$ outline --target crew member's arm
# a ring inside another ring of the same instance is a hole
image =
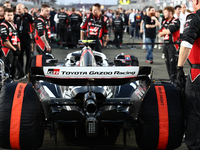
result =
[[[180,28],[180,23],[179,19],[174,19],[176,20],[173,20],[170,24],[168,29],[161,29],[163,30],[159,33],[160,37],[170,34],[171,34],[179,30]]]
[[[142,29],[144,21],[142,20],[141,19],[140,29],[140,33],[143,33],[143,27]]]
[[[192,48],[195,41],[198,37],[199,29],[199,25],[198,21],[193,15],[189,15],[185,24],[184,33],[183,31],[183,36],[181,44],[181,48],[180,48],[178,64],[177,69],[177,86],[181,89],[179,90],[185,91],[185,81],[186,83],[185,75],[183,69],[183,67],[190,53],[191,49]],[[199,55],[197,54],[192,54],[195,55]]]
[[[162,37],[166,34],[163,33],[163,30],[166,28],[164,26],[165,22],[164,20],[162,23],[162,26],[160,30],[159,31],[159,36]]]
[[[47,51],[51,51],[51,48],[47,40],[45,34],[44,36],[44,31],[45,29],[44,28],[43,21],[38,19],[36,22],[36,26],[38,31],[38,34],[43,42],[45,43],[45,46]]]
[[[86,18],[89,18],[89,14],[86,16],[85,17],[81,25],[79,26],[81,27],[80,34],[80,40],[84,40],[84,36],[87,29],[88,19]]]
[[[5,43],[4,41],[4,43],[6,47],[15,51],[16,51],[16,48],[10,43],[11,42],[7,40]]]
[[[105,23],[104,21],[103,30],[104,35],[103,40],[103,45],[101,46],[106,47],[108,40],[108,31],[109,19],[107,19]],[[105,16],[104,15],[104,17],[105,17]]]
[[[15,51],[16,51],[16,49],[11,43],[9,40],[9,36],[8,31],[6,26],[2,25],[1,25],[0,29],[1,27],[1,32],[0,30],[1,34],[1,38],[6,47]]]
[[[190,53],[191,48],[192,48],[194,43],[197,38],[199,31],[200,33],[199,28],[199,24],[195,17],[193,15],[189,15],[187,18],[187,20],[185,24],[182,40],[179,54],[178,67],[183,67]]]

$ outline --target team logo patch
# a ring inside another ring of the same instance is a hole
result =
[[[59,75],[60,71],[60,69],[48,69],[47,74],[54,75]]]

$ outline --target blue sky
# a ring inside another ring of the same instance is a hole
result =
[[[82,3],[100,3],[102,5],[107,4],[111,4],[116,5],[117,4],[117,0],[95,0],[96,1],[94,2],[94,0],[61,0],[57,0],[57,4],[69,4],[73,2],[73,3],[84,2]]]

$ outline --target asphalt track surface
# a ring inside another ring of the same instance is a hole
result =
[[[57,148],[53,138],[50,138],[50,134],[49,131],[45,131],[45,133],[43,145],[39,150],[90,150],[88,149],[95,150],[124,150],[123,139],[122,132],[120,132],[115,145],[102,145],[103,141],[100,141],[104,139],[78,139],[74,141],[70,142],[66,139],[62,132],[58,131],[58,137]],[[131,55],[138,57],[140,67],[141,66],[151,66],[154,73],[153,74],[153,78],[157,80],[159,79],[163,79],[168,80],[168,76],[165,64],[164,59],[161,58],[162,52],[162,50],[156,49],[154,49],[153,54],[154,58],[154,62],[153,64],[149,64],[145,63],[145,59],[146,53],[144,49],[143,50],[141,45],[137,45],[135,50],[130,48],[131,47],[123,46],[122,49],[118,49],[114,46],[110,47],[109,45],[107,49],[103,49],[102,52],[106,55],[110,62],[114,60],[114,56],[120,53]],[[57,48],[54,48],[52,52],[56,58],[60,61],[64,61],[65,56],[70,52],[72,52],[76,50],[77,49],[70,49],[66,50]],[[127,137],[127,150],[139,150],[136,143],[135,134],[133,130],[130,133],[130,137]],[[187,150],[187,148],[184,142],[180,145],[182,146],[175,150]],[[188,74],[189,70],[189,66],[187,62],[184,68],[186,74]],[[126,34],[126,42],[129,42],[128,36]],[[135,40],[135,42],[142,42],[142,40]],[[21,82],[27,82],[26,78],[25,80]]]

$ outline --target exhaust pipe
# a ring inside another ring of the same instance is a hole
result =
[[[86,112],[91,113],[95,113],[96,109],[97,109],[96,102],[96,97],[94,93],[90,92],[89,92],[87,93],[86,93],[84,97],[85,105]]]
[[[86,110],[88,113],[95,113],[96,109],[97,109],[95,101],[93,99],[90,99],[86,100],[85,104]]]

